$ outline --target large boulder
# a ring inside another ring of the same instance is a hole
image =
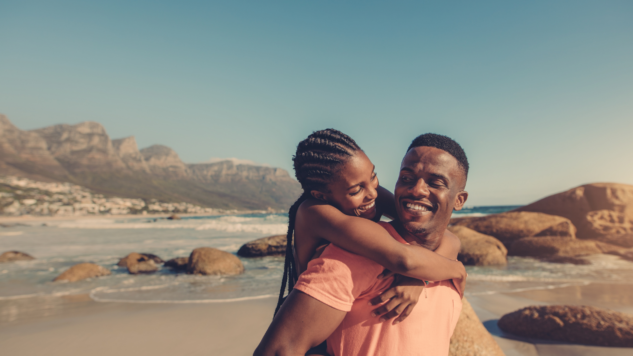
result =
[[[148,260],[152,260],[152,261],[157,264],[161,264],[165,261],[158,256],[153,254],[147,253],[138,253],[132,252],[134,253],[129,254],[118,261],[117,266],[122,267],[128,267],[128,261],[138,261],[139,257],[137,256],[143,256]]]
[[[158,271],[158,267],[155,262],[154,258],[156,258],[162,262],[162,259],[154,255],[148,254],[141,254],[133,252],[128,255],[119,261],[118,266],[122,266],[127,267],[129,274],[135,274],[152,273]]]
[[[498,240],[492,237],[475,231],[464,226],[452,226],[448,229],[455,234],[461,240],[461,249],[458,255],[458,260],[465,265],[475,265],[479,266],[498,265],[507,265],[507,250],[503,244]]]
[[[521,238],[535,236],[556,236],[562,239],[574,239],[576,230],[570,220],[562,217],[540,213],[528,212],[505,212],[507,213],[495,214],[482,217],[462,218],[452,219],[451,224],[458,226],[464,226],[481,233],[496,238],[508,247],[515,241]]]
[[[65,271],[53,280],[55,282],[59,281],[63,281],[74,282],[86,279],[110,275],[111,274],[110,270],[98,265],[91,263],[81,263],[71,267]]]
[[[189,257],[187,268],[187,273],[191,274],[214,275],[232,275],[244,273],[244,266],[238,257],[230,253],[213,248],[207,247],[201,247],[193,250]]]
[[[450,341],[449,356],[503,356],[504,354],[502,350],[486,329],[477,316],[467,300],[464,298],[462,301],[463,305],[459,319]]]
[[[0,256],[0,263],[8,262],[33,260],[35,258],[25,253],[18,251],[8,251],[3,253]]]
[[[515,211],[538,212],[564,217],[572,221],[577,229],[577,237],[583,239],[593,239],[628,247],[633,247],[633,185],[610,183],[595,183],[577,187],[564,192],[552,195],[518,209]]]
[[[172,269],[176,271],[186,271],[189,259],[189,257],[178,257],[169,260],[164,263],[164,267],[167,267]]]
[[[246,257],[278,256],[285,255],[287,240],[286,235],[276,235],[274,236],[264,237],[247,243],[240,247],[237,253],[239,256]]]
[[[633,347],[633,315],[587,306],[530,306],[505,315],[498,321],[498,325],[503,331],[520,336],[589,345],[620,347]]]
[[[513,243],[508,250],[508,254],[512,256],[521,256],[538,257],[536,258],[559,256],[573,257],[603,253],[595,241],[573,239],[571,240],[561,239],[557,237],[528,237],[517,240]]]

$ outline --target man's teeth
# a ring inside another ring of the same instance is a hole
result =
[[[366,211],[374,207],[375,205],[375,201],[369,204],[364,206],[361,206],[357,209],[361,211]]]
[[[417,211],[430,211],[429,207],[428,206],[410,203],[407,203],[406,206],[407,209]]]

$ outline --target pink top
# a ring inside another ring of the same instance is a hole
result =
[[[459,317],[462,306],[460,296],[450,281],[429,282],[426,293],[421,294],[419,301],[407,319],[393,326],[393,320],[381,322],[370,313],[378,306],[371,306],[368,301],[390,287],[393,278],[382,280],[376,278],[383,270],[382,266],[364,257],[350,253],[331,244],[324,251],[320,257],[311,261],[306,271],[301,274],[295,288],[336,309],[348,312],[341,324],[327,340],[328,352],[335,356],[373,355],[380,356],[409,355],[448,356],[450,339]],[[399,242],[406,243],[389,223],[379,223]]]

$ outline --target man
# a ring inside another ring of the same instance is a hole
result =
[[[425,293],[407,319],[399,323],[384,321],[370,315],[373,308],[369,301],[391,286],[392,279],[377,279],[383,267],[373,261],[330,245],[325,250],[320,257],[312,261],[281,308],[256,351],[254,355],[304,355],[309,348],[317,345],[327,338],[328,354],[336,356],[369,355],[447,355],[450,339],[461,311],[461,298],[450,281],[430,282],[427,286]],[[449,137],[432,134],[418,136],[411,144],[403,160],[394,192],[398,221],[380,224],[399,242],[419,245],[434,250],[440,245],[453,210],[461,210],[468,196],[464,190],[468,171],[468,161],[461,147]]]

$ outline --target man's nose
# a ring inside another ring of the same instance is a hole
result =
[[[421,197],[419,198],[428,197],[429,195],[429,191],[428,186],[424,180],[425,179],[418,179],[415,185],[410,188],[410,193],[416,197]]]

